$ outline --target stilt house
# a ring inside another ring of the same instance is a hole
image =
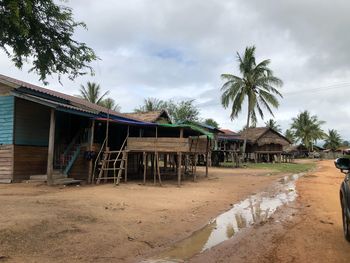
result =
[[[5,183],[27,180],[31,178],[43,178],[50,183],[67,183],[82,180],[92,183],[110,180],[118,180],[123,177],[127,180],[128,172],[143,175],[144,181],[149,174],[157,175],[160,182],[160,171],[164,170],[159,164],[158,157],[163,154],[167,154],[168,161],[177,159],[173,162],[179,183],[184,174],[183,166],[186,160],[197,154],[204,154],[208,156],[210,149],[210,139],[211,135],[187,125],[178,126],[169,124],[167,113],[163,111],[156,114],[145,114],[144,117],[152,115],[157,117],[146,121],[135,115],[118,113],[79,98],[27,83],[4,75],[0,75],[0,182]],[[152,170],[147,169],[150,159]]]
[[[257,127],[255,128],[248,128],[240,133],[242,140],[247,139],[246,152],[245,158],[257,162],[274,162],[272,161],[280,162],[282,161],[283,147],[289,146],[291,143],[287,138],[278,132],[270,128],[266,127]]]

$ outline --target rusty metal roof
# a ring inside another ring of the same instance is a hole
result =
[[[76,108],[80,109],[84,111],[95,111],[113,115],[129,119],[138,120],[131,116],[127,116],[118,112],[112,110],[108,110],[108,109],[102,106],[92,103],[81,98],[55,91],[51,89],[45,88],[35,85],[16,79],[0,74],[0,81],[16,89],[21,87],[38,92],[67,101],[67,103]]]

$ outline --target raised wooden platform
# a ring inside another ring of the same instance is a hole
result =
[[[162,137],[158,138],[150,137],[129,137],[127,141],[127,145],[126,150],[130,152],[148,152],[171,153],[197,153],[195,154],[205,153],[208,151],[207,144],[208,143],[206,138],[182,138]]]

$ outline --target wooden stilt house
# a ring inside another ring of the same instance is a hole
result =
[[[174,153],[192,153],[202,151],[202,147],[195,151],[191,148],[193,144],[192,140],[204,134],[195,130],[191,127],[158,127],[158,125],[167,125],[143,121],[132,116],[112,111],[79,98],[40,87],[2,75],[0,75],[0,182],[7,183],[31,179],[40,180],[47,180],[49,184],[58,183],[66,184],[82,180],[90,182],[119,178],[122,173],[127,179],[128,167],[128,157],[133,158],[129,152],[136,152],[138,164],[142,164],[144,151],[156,153],[155,149],[163,149],[158,144],[164,140],[157,137],[168,137],[173,139],[161,146],[167,145],[167,151]],[[144,145],[137,143],[140,137],[157,139],[154,143]],[[180,149],[177,137],[182,138],[184,148]],[[166,117],[162,112],[157,119],[163,122]],[[207,146],[205,153],[209,151]],[[135,165],[139,168],[144,166]]]
[[[266,127],[257,127],[255,128],[248,128],[240,133],[241,139],[247,139],[246,154],[245,158],[252,161],[259,162],[282,162],[283,147],[288,147],[291,143],[287,138],[278,132],[270,128]]]
[[[243,141],[238,133],[236,133],[228,129],[220,129],[221,133],[217,134],[215,146],[212,152],[212,163],[214,166],[218,166],[222,162],[231,162],[235,164],[235,166],[239,166],[239,158],[241,147],[243,143]]]

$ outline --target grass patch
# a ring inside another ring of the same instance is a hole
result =
[[[258,169],[265,169],[272,170],[279,173],[299,173],[306,172],[316,167],[316,163],[250,163],[245,165],[247,168]]]
[[[273,170],[272,171],[274,172],[279,173],[297,173],[306,172],[316,167],[316,163],[248,163],[243,165],[244,168]],[[224,162],[226,163],[220,163],[221,168],[222,167],[233,167],[232,163],[228,162]]]

